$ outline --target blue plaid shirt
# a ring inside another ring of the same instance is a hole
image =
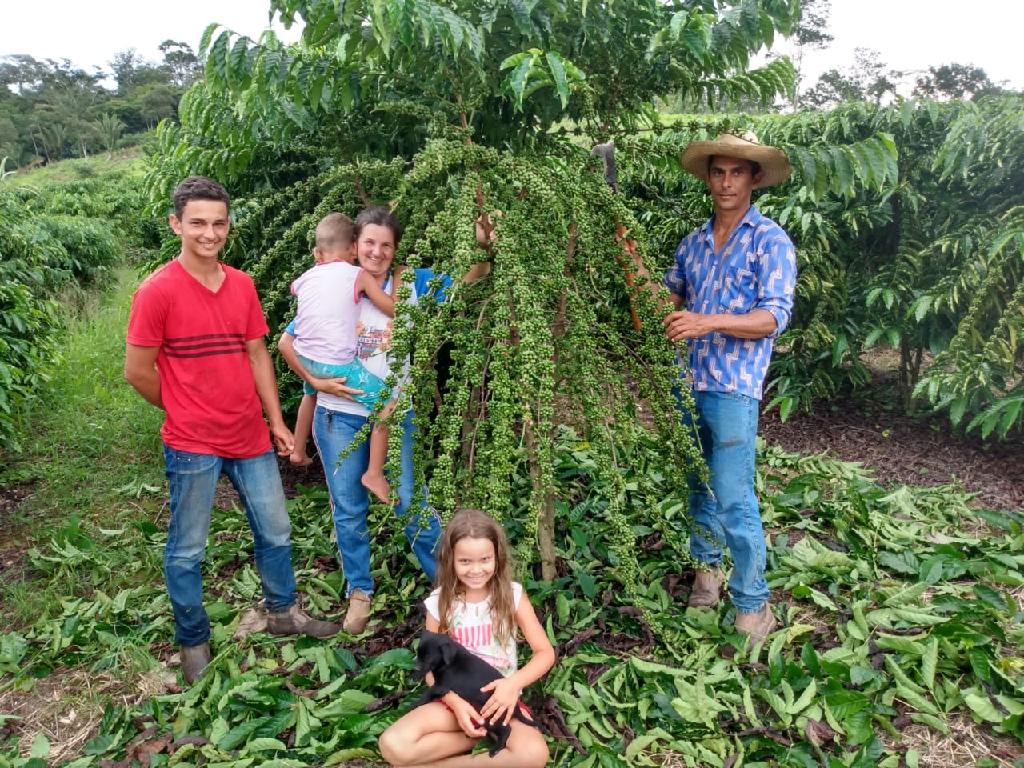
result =
[[[768,310],[776,320],[776,329],[769,337],[749,340],[714,332],[688,341],[694,390],[743,394],[760,400],[775,337],[785,329],[790,320],[797,272],[794,246],[784,229],[751,206],[719,254],[714,251],[713,218],[683,239],[676,250],[675,263],[665,276],[665,284],[672,293],[684,299],[686,308],[693,312],[745,314],[755,309]]]

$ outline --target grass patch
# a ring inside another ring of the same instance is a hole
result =
[[[145,163],[142,146],[134,146],[115,151],[110,158],[104,153],[85,158],[72,158],[36,168],[14,171],[2,184],[9,187],[32,186],[42,188],[95,177],[115,171],[123,170],[142,173]]]
[[[0,602],[16,626],[48,614],[60,605],[58,597],[86,594],[99,587],[114,588],[122,583],[122,574],[115,568],[80,569],[59,583],[37,583],[31,572],[32,551],[51,544],[56,556],[74,560],[77,552],[88,553],[98,540],[112,537],[124,542],[133,521],[151,519],[161,507],[164,495],[159,435],[162,414],[139,397],[123,379],[124,337],[130,298],[139,277],[125,268],[110,275],[112,286],[106,293],[89,295],[68,325],[63,359],[55,365],[49,387],[30,414],[23,453],[6,457],[0,473],[0,489],[19,489],[19,503],[0,520],[2,560],[8,563],[5,580],[0,581]]]

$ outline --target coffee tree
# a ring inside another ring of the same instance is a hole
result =
[[[773,0],[668,4],[648,0],[608,3],[437,2],[414,0],[387,3],[274,0],[270,8],[287,24],[304,21],[301,42],[286,47],[270,32],[256,42],[212,26],[204,36],[205,78],[182,99],[181,125],[160,127],[161,150],[150,178],[154,200],[165,201],[172,184],[187,172],[212,174],[244,197],[228,258],[253,271],[273,322],[280,324],[290,311],[286,285],[306,264],[311,226],[328,209],[354,213],[367,202],[391,201],[407,227],[401,258],[457,276],[482,257],[493,261],[492,276],[475,286],[456,284],[447,303],[403,307],[395,322],[394,356],[413,355],[412,382],[401,397],[417,406],[417,472],[429,481],[431,500],[446,512],[460,504],[480,504],[518,530],[521,561],[532,562],[539,547],[543,577],[555,576],[556,518],[595,479],[605,495],[604,510],[612,524],[614,557],[627,590],[637,589],[634,524],[642,515],[677,543],[684,523],[660,513],[665,496],[684,494],[687,473],[701,470],[697,448],[681,426],[673,392],[677,351],[663,339],[653,292],[633,284],[632,258],[646,255],[644,232],[627,206],[605,183],[599,170],[567,134],[603,137],[644,120],[656,95],[682,91],[712,101],[722,95],[769,100],[792,87],[792,67],[784,60],[749,71],[750,54],[790,28],[798,12],[797,2]],[[601,447],[590,479],[558,474],[558,453],[580,443]],[[645,487],[626,488],[619,467],[642,456],[659,470]],[[474,223],[479,217],[495,235],[485,254],[476,244]],[[649,430],[637,417],[637,402],[651,414]]]

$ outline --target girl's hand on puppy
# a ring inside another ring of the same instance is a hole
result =
[[[500,678],[480,688],[484,692],[491,691],[491,695],[481,710],[481,715],[489,722],[502,722],[507,725],[513,717],[521,692],[517,684],[509,678]]]
[[[442,702],[448,707],[454,716],[458,725],[469,738],[481,738],[486,735],[486,731],[483,727],[484,718],[475,709],[471,704],[453,692],[449,692],[442,698]]]

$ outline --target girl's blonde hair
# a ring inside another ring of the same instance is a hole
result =
[[[464,598],[464,587],[457,577],[455,569],[454,548],[457,542],[464,538],[488,539],[493,545],[495,556],[495,569],[489,584],[490,591],[489,598],[494,637],[502,646],[515,636],[516,624],[507,541],[502,527],[485,513],[477,509],[461,509],[454,514],[440,539],[437,560],[436,584],[439,589],[439,633],[448,633],[451,610],[456,600]]]

